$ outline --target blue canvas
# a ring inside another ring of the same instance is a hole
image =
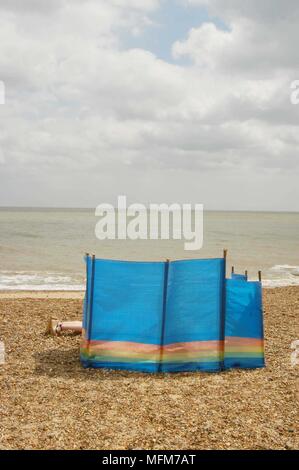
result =
[[[187,260],[168,262],[129,262],[97,259],[86,257],[86,273],[87,277],[83,319],[83,336],[81,348],[81,361],[85,367],[98,367],[133,370],[146,372],[215,371],[233,367],[260,367],[263,363],[261,288],[260,283],[242,282],[238,279],[225,280],[225,259]]]

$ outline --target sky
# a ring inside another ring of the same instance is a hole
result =
[[[0,102],[0,206],[94,207],[105,202],[116,204],[118,195],[126,195],[129,203],[201,203],[209,210],[250,210],[299,211],[299,105],[291,104],[291,83],[299,78],[299,0],[99,0],[0,0],[0,90],[5,88],[5,103]]]

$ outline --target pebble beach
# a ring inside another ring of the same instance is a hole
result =
[[[290,358],[291,352],[290,343],[299,337],[299,286],[270,289],[264,289],[266,368],[255,370],[235,370],[217,374],[191,373],[158,375],[102,370],[83,369],[79,360],[80,337],[69,333],[59,337],[50,337],[45,334],[48,317],[54,316],[60,319],[81,319],[83,293],[79,292],[1,292],[0,297],[0,340],[5,342],[6,356],[5,364],[0,366],[0,449],[213,449],[299,449],[298,416],[298,366],[292,366]]]

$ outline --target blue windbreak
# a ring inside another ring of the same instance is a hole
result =
[[[168,372],[195,370],[215,371],[228,367],[260,367],[263,362],[263,352],[260,345],[263,338],[262,331],[261,283],[241,282],[237,279],[225,280],[225,259],[189,260],[166,262],[132,262],[94,259],[87,256],[87,278],[83,320],[84,336],[81,349],[81,360],[85,367],[104,367],[155,372],[159,371]]]

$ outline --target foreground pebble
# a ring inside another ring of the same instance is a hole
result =
[[[192,373],[157,375],[102,370],[82,369],[79,360],[79,350],[80,338],[70,334],[54,338],[45,336],[44,332],[49,316],[66,319],[77,319],[81,317],[82,301],[78,299],[0,299],[0,339],[6,342],[6,363],[0,367],[0,449],[294,449],[299,447],[297,421],[296,382],[299,370],[291,365],[291,342],[299,337],[298,325],[299,311],[299,287],[265,289],[264,296],[267,368],[259,370],[235,370],[219,374]]]

